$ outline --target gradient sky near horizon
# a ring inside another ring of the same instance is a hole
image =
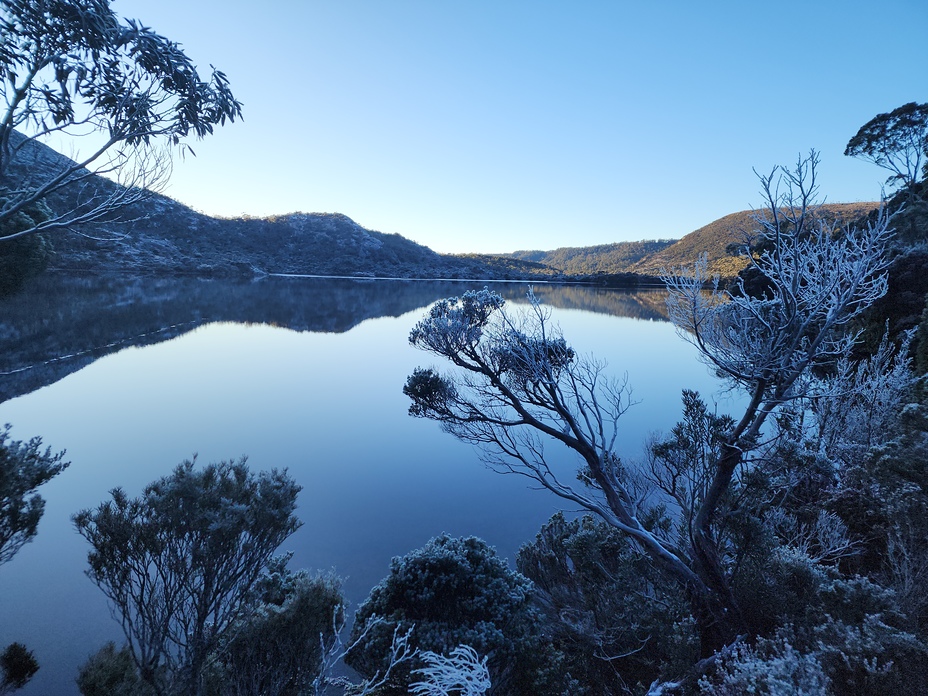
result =
[[[682,236],[724,215],[761,204],[753,167],[764,174],[814,148],[821,152],[819,176],[823,194],[831,203],[878,199],[886,173],[870,163],[842,156],[846,143],[871,117],[911,101],[928,102],[928,2],[917,0],[693,1],[393,0],[231,0],[114,0],[113,9],[180,43],[205,75],[212,63],[227,74],[245,118],[192,145],[198,156],[177,162],[166,194],[212,216],[267,215],[298,211],[344,213],[366,228],[402,235],[441,252],[504,252]]]

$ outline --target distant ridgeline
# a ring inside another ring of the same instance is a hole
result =
[[[49,236],[54,250],[50,267],[67,270],[96,270],[212,276],[250,276],[270,273],[375,277],[503,279],[593,281],[619,285],[654,284],[660,271],[692,264],[701,253],[708,253],[711,271],[727,277],[734,276],[744,265],[743,260],[729,255],[727,249],[756,227],[749,211],[731,214],[679,239],[626,242],[578,248],[562,248],[551,251],[522,251],[499,255],[479,254],[443,255],[400,236],[366,229],[342,214],[318,213],[295,213],[264,218],[215,218],[195,211],[165,196],[157,194],[123,212],[122,221],[109,223],[92,236],[59,232]],[[35,166],[50,169],[59,168],[71,161],[43,145],[33,142]],[[829,204],[823,209],[848,221],[867,214],[877,203]],[[86,190],[59,193],[47,201],[52,210],[74,205],[78,196],[87,196]],[[93,180],[102,192],[118,185],[100,176]]]
[[[567,247],[549,251],[517,251],[507,256],[514,259],[542,264],[572,276],[633,274],[652,278],[660,275],[664,269],[673,270],[689,266],[702,254],[707,254],[710,273],[729,278],[736,276],[746,265],[744,258],[731,252],[758,228],[753,211],[743,211],[730,214],[676,240],[655,240],[618,243],[586,247]],[[848,224],[865,217],[880,204],[875,202],[827,204],[820,207],[822,214],[832,216]]]
[[[537,263],[557,269],[564,273],[572,275],[586,275],[627,273],[637,263],[653,255],[674,244],[676,240],[651,240],[635,242],[623,242],[585,247],[565,247],[550,251],[531,250],[514,252],[508,256],[514,259]]]

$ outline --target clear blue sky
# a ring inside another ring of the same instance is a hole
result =
[[[198,157],[177,163],[167,194],[205,213],[219,215],[342,212],[370,229],[400,234],[442,252],[502,252],[681,236],[728,213],[760,204],[753,168],[766,172],[816,147],[821,153],[820,182],[829,202],[875,200],[886,175],[874,165],[842,156],[847,141],[869,118],[910,101],[928,102],[928,4],[925,0],[734,2],[692,1],[637,2],[460,0],[226,0],[114,0],[114,9],[179,42],[204,71],[212,63],[227,74],[237,97],[244,103],[244,119],[193,145]]]

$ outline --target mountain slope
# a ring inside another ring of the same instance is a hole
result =
[[[534,263],[539,263],[570,275],[585,275],[601,273],[612,274],[624,273],[636,263],[674,243],[675,240],[650,240],[635,242],[624,242],[586,247],[564,247],[549,251],[529,250],[517,251],[505,256]]]
[[[267,273],[385,277],[505,279],[559,279],[634,273],[655,276],[662,270],[691,265],[703,252],[709,256],[710,270],[726,277],[735,275],[745,265],[742,259],[727,255],[726,248],[757,228],[752,211],[743,211],[723,217],[679,239],[619,243],[586,247],[565,247],[549,251],[519,251],[505,255],[443,255],[396,234],[386,234],[365,228],[339,213],[294,213],[264,218],[214,218],[195,211],[167,197],[154,193],[149,199],[125,211],[124,222],[106,223],[91,236],[72,233],[53,233],[48,236],[56,252],[50,265],[63,269],[195,274],[205,276],[259,275]],[[44,145],[32,142],[33,153],[29,168],[52,171],[72,162]],[[876,207],[876,203],[825,204],[823,210],[846,221],[862,216]],[[54,210],[73,206],[78,197],[88,195],[85,189],[57,193],[47,201]],[[97,176],[92,183],[100,191],[112,190],[117,184]]]
[[[689,266],[702,254],[708,255],[710,273],[732,278],[746,265],[743,258],[729,255],[726,250],[730,244],[740,243],[747,237],[755,233],[759,226],[755,219],[756,211],[739,211],[725,216],[686,235],[676,242],[653,254],[648,255],[629,267],[629,271],[636,273],[658,275],[662,269],[672,269]],[[828,204],[821,206],[820,210],[845,222],[851,222],[866,215],[880,204],[876,202]]]
[[[527,263],[507,264],[505,268],[493,267],[479,258],[445,256],[396,234],[386,234],[366,229],[344,215],[335,213],[295,213],[265,218],[214,218],[197,212],[165,196],[154,193],[146,200],[121,212],[123,222],[115,221],[99,224],[85,234],[58,232],[47,234],[56,251],[50,265],[61,269],[171,273],[223,276],[274,273],[318,275],[448,278],[535,278],[544,275]],[[26,145],[30,150],[23,159],[24,165],[14,176],[25,179],[35,170],[52,171],[70,165],[72,161],[34,140]],[[74,187],[49,197],[47,202],[53,211],[66,210],[96,191],[111,191],[118,184],[101,177],[93,177],[89,186]]]

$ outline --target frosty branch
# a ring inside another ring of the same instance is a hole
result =
[[[731,587],[725,550],[717,528],[720,506],[768,418],[780,407],[812,394],[812,370],[834,364],[848,354],[857,337],[847,325],[886,290],[884,246],[891,232],[885,214],[859,228],[841,228],[818,212],[815,172],[818,159],[814,152],[791,169],[777,168],[761,180],[767,210],[757,216],[760,252],[749,253],[749,263],[765,289],[751,296],[740,282],[725,292],[716,285],[708,291],[705,259],[692,272],[666,276],[670,314],[681,336],[694,344],[711,367],[749,397],[743,413],[717,434],[711,447],[701,453],[705,461],[688,463],[703,469],[690,477],[690,490],[680,499],[687,508],[689,534],[677,541],[642,522],[642,504],[632,480],[614,452],[619,420],[630,404],[627,386],[606,377],[603,364],[576,354],[550,320],[550,314],[531,296],[527,313],[508,313],[501,297],[485,289],[437,302],[410,333],[412,345],[448,360],[455,368],[450,374],[419,368],[408,379],[403,391],[412,399],[410,414],[439,421],[447,432],[482,449],[489,463],[498,470],[524,474],[557,495],[596,514],[612,526],[630,536],[638,548],[679,583],[688,598],[698,627],[704,656],[708,656],[742,633],[744,623]],[[556,441],[574,453],[583,486],[558,478],[544,449],[544,441]]]

